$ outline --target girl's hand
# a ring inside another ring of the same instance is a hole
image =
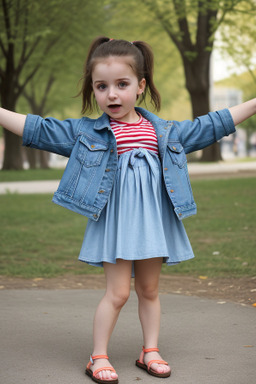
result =
[[[229,108],[229,110],[231,114],[235,125],[242,123],[242,122],[255,114],[256,114],[256,98],[255,98],[236,106]]]
[[[24,124],[25,126],[26,115],[21,114],[9,111],[5,109],[1,108],[0,109],[0,124],[1,126],[19,136],[23,136]]]

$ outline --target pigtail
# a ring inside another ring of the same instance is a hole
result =
[[[153,53],[149,45],[146,43],[142,41],[135,41],[131,43],[140,50],[143,56],[144,60],[144,76],[146,80],[146,85],[145,94],[143,94],[142,99],[141,101],[145,101],[145,97],[148,91],[150,95],[152,104],[154,105],[157,111],[159,111],[161,107],[161,98],[160,94],[154,84],[153,78],[154,62],[154,58]]]
[[[78,96],[82,95],[82,114],[83,114],[88,111],[88,112],[92,112],[94,108],[93,109],[95,101],[93,98],[92,77],[92,58],[95,51],[99,46],[111,40],[107,37],[101,36],[99,37],[98,37],[92,42],[88,52],[87,58],[85,62],[82,80],[82,87],[80,92],[79,92]]]

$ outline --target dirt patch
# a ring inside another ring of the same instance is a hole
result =
[[[204,277],[198,278],[187,276],[172,276],[162,275],[160,281],[160,293],[165,294],[169,293],[190,296],[196,296],[219,300],[221,302],[229,301],[247,305],[253,305],[256,301],[256,277],[230,278],[206,278]],[[66,275],[61,277],[49,278],[37,278],[33,279],[13,278],[2,276],[0,278],[0,289],[54,289],[105,289],[105,283],[104,275]],[[134,285],[132,280],[132,290]]]

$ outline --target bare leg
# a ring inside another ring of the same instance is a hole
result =
[[[159,280],[162,263],[162,258],[154,258],[147,260],[135,261],[135,287],[139,302],[139,315],[143,331],[144,345],[145,349],[150,348],[157,347],[160,327],[160,314],[161,310],[158,290]],[[158,352],[149,352],[145,354],[144,361],[146,365],[151,360],[162,360],[162,359]],[[170,371],[170,367],[166,365],[157,364],[153,363],[150,367],[158,373],[164,373]]]
[[[94,347],[92,355],[107,355],[107,349],[110,338],[116,323],[121,309],[128,299],[130,292],[130,286],[132,262],[119,259],[116,264],[104,263],[104,270],[106,278],[106,291],[104,296],[100,302],[97,308],[94,319],[94,330],[93,334],[94,342]],[[116,374],[106,370],[98,373],[97,378],[107,380],[117,379],[117,374]],[[103,359],[95,360],[95,362],[91,367],[92,371],[99,368],[111,366],[108,360]]]

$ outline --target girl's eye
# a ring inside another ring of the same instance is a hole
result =
[[[97,87],[98,90],[104,90],[106,87],[106,85],[104,84],[99,84]]]
[[[127,82],[120,82],[119,85],[120,88],[124,88],[128,85]]]

